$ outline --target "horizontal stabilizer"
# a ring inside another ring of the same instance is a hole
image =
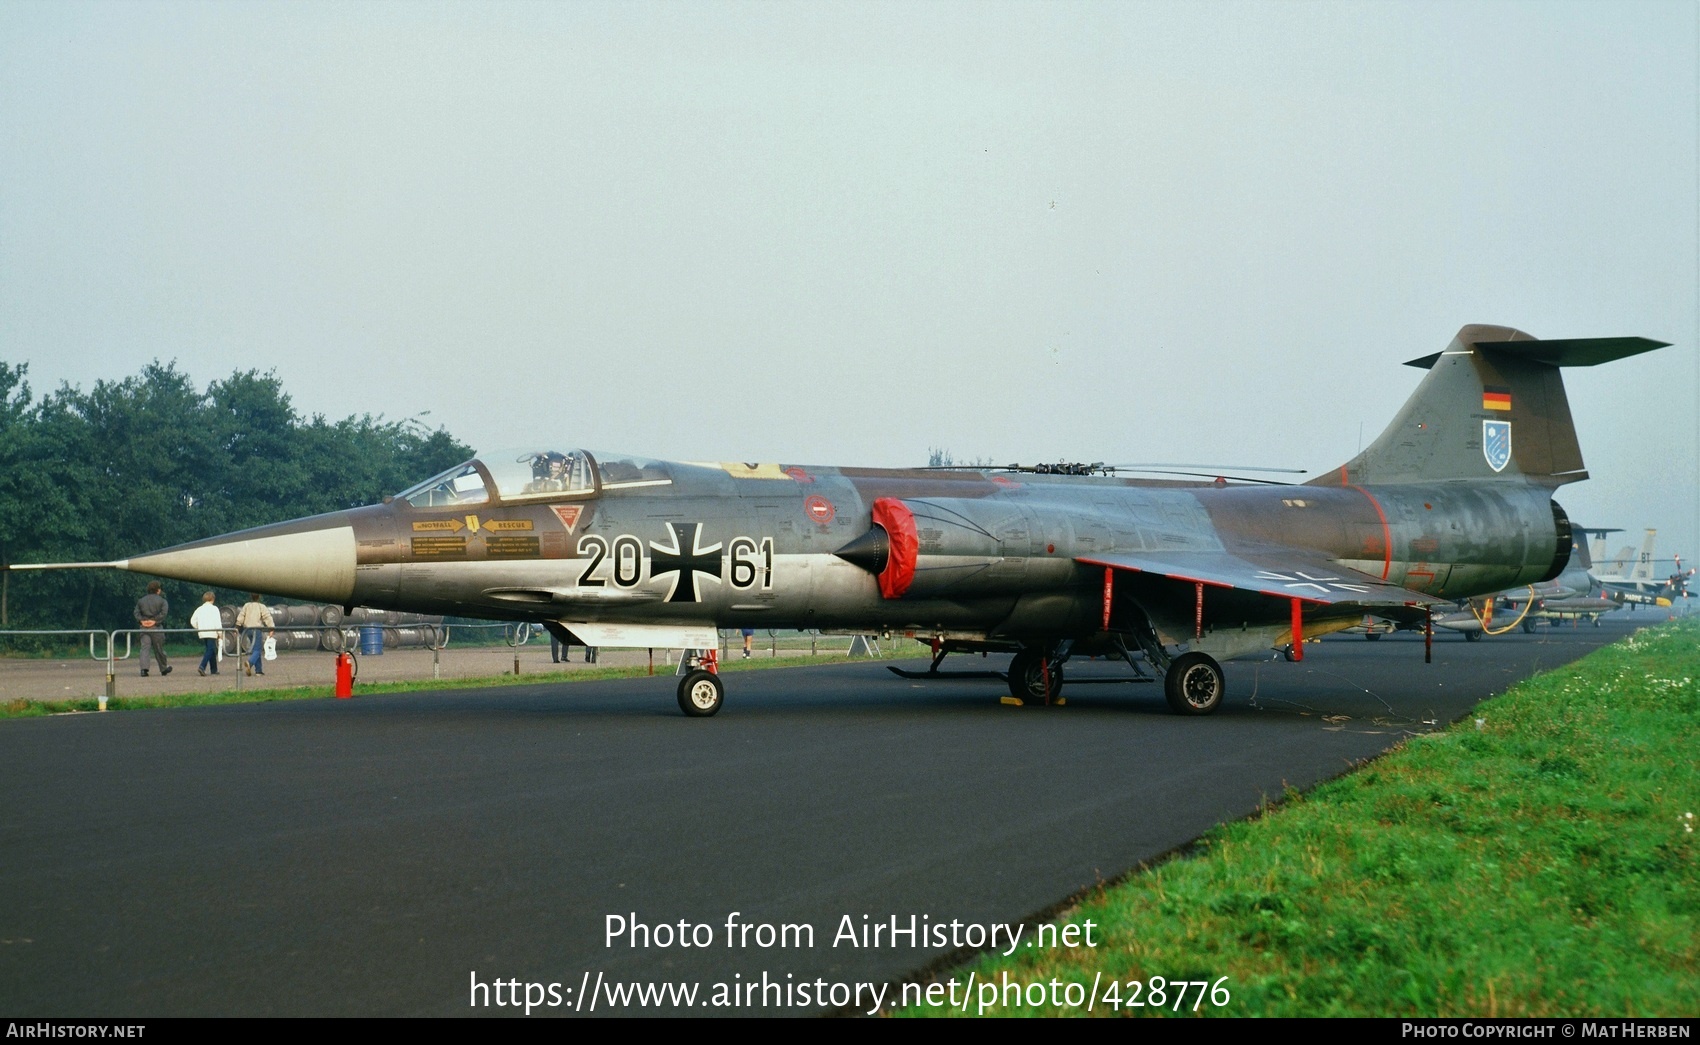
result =
[[[1670,343],[1640,337],[1537,340],[1483,340],[1471,342],[1478,348],[1508,353],[1520,358],[1557,367],[1594,366],[1665,347]],[[1444,353],[1436,353],[1409,361],[1405,365],[1430,370]]]

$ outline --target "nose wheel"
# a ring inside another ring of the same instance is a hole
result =
[[[698,717],[712,716],[720,710],[724,695],[724,687],[718,675],[705,670],[694,670],[685,675],[679,684],[677,694],[679,707],[687,716]]]

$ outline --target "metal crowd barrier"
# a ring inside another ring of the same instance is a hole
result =
[[[429,649],[432,653],[432,678],[441,679],[441,656],[456,632],[474,639],[482,632],[488,641],[469,645],[490,646],[499,631],[501,642],[514,650],[514,675],[521,674],[519,648],[548,632],[540,625],[528,622],[479,624],[327,625],[288,624],[266,629],[223,627],[219,629],[219,648],[225,661],[234,663],[234,688],[240,693],[244,687],[244,655],[253,649],[246,633],[264,629],[278,638],[278,652],[313,650],[354,654],[360,653],[360,631],[374,627],[385,633],[418,632],[399,648]],[[0,630],[0,640],[15,637],[51,637],[86,636],[90,659],[105,666],[105,688],[100,700],[102,709],[117,696],[117,665],[138,656],[136,635],[199,636],[202,628],[137,628],[113,629],[38,629]],[[742,649],[742,629],[719,629],[722,655],[730,653],[735,640]],[[778,657],[778,633],[773,629],[759,629],[767,634],[770,657]],[[820,632],[809,631],[809,654],[817,654]],[[650,671],[654,671],[653,654],[650,650]],[[672,662],[670,649],[665,660]]]
[[[98,663],[104,662],[106,670],[105,690],[100,699],[103,711],[107,701],[116,696],[116,666],[118,662],[130,659],[136,652],[133,637],[145,633],[165,635],[176,634],[191,634],[199,637],[200,628],[110,629],[34,629],[0,630],[0,637],[87,635],[90,658]],[[234,639],[230,629],[220,628],[221,647],[227,637]],[[97,647],[97,640],[105,638],[104,652]],[[118,652],[118,640],[123,637],[122,653]]]

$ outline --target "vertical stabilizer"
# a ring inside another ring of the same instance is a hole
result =
[[[1644,542],[1640,553],[1629,573],[1629,580],[1638,583],[1652,583],[1654,579],[1654,557],[1656,530],[1648,527],[1645,532]]]
[[[1553,486],[1587,478],[1559,368],[1595,365],[1662,347],[1665,343],[1637,337],[1558,340],[1540,340],[1508,326],[1470,325],[1463,327],[1444,351],[1407,363],[1429,371],[1388,428],[1370,446],[1346,464],[1311,481],[1315,484],[1383,484],[1522,477]]]

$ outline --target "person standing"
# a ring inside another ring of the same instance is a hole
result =
[[[215,602],[215,594],[209,591],[204,593],[202,602],[191,616],[190,626],[198,629],[197,634],[204,644],[204,653],[198,669],[198,675],[206,676],[210,670],[213,675],[218,674],[218,648],[222,631],[222,619]]]
[[[273,633],[275,622],[268,608],[262,603],[260,593],[250,593],[249,601],[240,608],[235,623],[237,629],[247,631],[251,644],[248,664],[246,669],[247,675],[264,674],[263,661],[264,638]]]
[[[170,674],[172,670],[164,650],[163,623],[169,611],[169,603],[162,594],[162,585],[158,581],[148,583],[146,594],[137,601],[133,614],[142,629],[141,636],[140,673],[143,678],[149,676],[149,650],[157,661],[162,676]]]

